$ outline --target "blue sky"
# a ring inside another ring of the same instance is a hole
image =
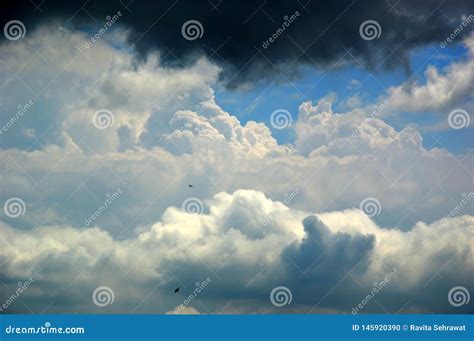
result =
[[[34,286],[8,309],[12,312],[174,313],[198,284],[211,277],[212,282],[187,309],[187,313],[349,313],[380,281],[390,278],[390,284],[364,312],[438,313],[472,312],[471,306],[456,308],[447,299],[448,292],[456,286],[473,287],[474,217],[472,126],[448,124],[448,115],[459,108],[467,115],[473,114],[474,35],[462,37],[444,49],[434,45],[428,26],[412,25],[412,38],[423,42],[403,46],[410,64],[389,69],[382,67],[372,74],[347,55],[342,66],[332,69],[300,64],[298,77],[271,84],[272,69],[258,64],[255,78],[242,74],[234,88],[224,86],[232,70],[247,62],[246,55],[235,61],[231,52],[241,52],[247,41],[249,26],[239,25],[229,45],[219,51],[224,60],[212,59],[198,46],[215,46],[226,38],[220,30],[211,30],[212,20],[204,22],[203,40],[189,40],[181,31],[184,11],[173,8],[169,18],[175,22],[158,22],[156,16],[143,31],[136,27],[150,10],[134,3],[133,19],[105,32],[91,44],[106,16],[85,5],[98,19],[91,26],[42,21],[37,27],[25,20],[26,36],[0,43],[1,149],[1,185],[0,236],[1,281],[0,294],[15,292],[18,282],[34,277]],[[367,60],[369,50],[389,56],[395,38],[408,32],[398,30],[400,19],[411,21],[382,5],[382,14],[395,16],[395,22],[381,15],[382,39],[370,43],[358,35],[365,11],[351,11],[323,40],[339,51],[328,60],[337,59],[348,36],[354,38],[353,55]],[[307,16],[294,26],[294,37],[320,32],[317,17]],[[276,131],[269,117],[278,108],[292,113],[293,125]],[[282,285],[294,296],[291,304],[280,308],[271,301],[271,293]],[[95,302],[93,293],[104,286],[116,300],[105,308]],[[292,51],[274,44],[266,52],[284,65]],[[162,59],[170,47],[178,58],[189,57],[189,63],[173,68]],[[375,104],[390,103],[377,119],[367,120]],[[321,42],[309,54],[324,61],[326,45]],[[32,99],[36,102],[20,116],[15,109]],[[234,27],[215,12],[218,27]],[[440,38],[449,35],[450,26],[438,27]],[[137,43],[136,33],[143,36],[146,48]],[[258,38],[268,32],[249,29]],[[263,12],[251,23],[260,24]],[[236,11],[228,10],[232,20]]]
[[[376,103],[385,95],[388,88],[399,85],[408,80],[417,79],[421,84],[426,81],[424,74],[429,65],[436,67],[440,71],[448,65],[466,59],[468,51],[462,44],[453,44],[444,49],[435,45],[419,48],[411,53],[409,57],[409,70],[400,66],[390,69],[380,68],[373,73],[366,69],[355,65],[342,66],[329,71],[320,71],[312,66],[307,66],[300,71],[303,76],[288,82],[273,82],[269,86],[268,82],[253,87],[249,90],[230,90],[222,87],[216,90],[216,100],[224,109],[237,117],[243,124],[250,120],[268,123],[272,112],[277,109],[283,108],[290,111],[295,123],[298,113],[298,107],[302,102],[309,101],[316,102],[320,99],[330,94],[334,94],[336,99],[333,105],[333,112],[343,113],[348,111],[347,100],[353,95],[360,99],[360,107]],[[463,153],[472,149],[474,145],[472,137],[472,128],[459,131],[448,129],[434,132],[422,128],[446,120],[448,112],[443,113],[427,111],[423,113],[402,112],[383,119],[398,131],[409,125],[415,126],[422,133],[424,146],[429,149],[433,147],[440,148],[444,147],[455,153]],[[272,128],[272,134],[281,143],[290,143],[295,139],[292,130],[279,130]]]

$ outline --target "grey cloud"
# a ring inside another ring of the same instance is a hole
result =
[[[273,1],[253,2],[227,1],[214,4],[206,0],[189,2],[162,1],[158,2],[132,1],[124,8],[123,2],[115,1],[89,2],[82,8],[59,1],[48,1],[41,5],[41,11],[35,10],[35,6],[28,0],[5,4],[1,22],[16,19],[23,20],[30,33],[43,23],[53,21],[77,28],[100,27],[105,23],[105,17],[120,10],[123,14],[116,25],[126,28],[129,32],[128,43],[134,45],[139,59],[143,60],[152,51],[161,51],[166,57],[163,61],[172,67],[180,67],[204,55],[226,66],[226,71],[223,75],[228,86],[234,87],[246,82],[257,82],[265,80],[285,81],[298,75],[300,66],[332,67],[338,60],[339,64],[356,63],[352,56],[371,70],[381,63],[385,69],[400,65],[409,70],[407,54],[415,48],[434,43],[439,44],[447,38],[461,22],[461,16],[473,13],[472,1],[445,2],[440,5],[438,1],[364,1],[360,2],[348,0],[331,3],[324,1]],[[359,34],[359,26],[366,20],[377,20],[383,30],[378,40],[366,41]],[[200,39],[188,41],[181,34],[181,26],[190,19],[201,21],[204,31]],[[289,25],[285,26],[285,16],[289,17],[298,11],[300,15]],[[264,43],[278,31],[277,38],[267,49]],[[461,39],[469,31],[469,27],[456,39]],[[277,30],[282,27],[286,27],[283,33]]]

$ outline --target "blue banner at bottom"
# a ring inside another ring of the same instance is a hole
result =
[[[0,315],[0,340],[33,339],[49,339],[53,340],[72,339],[97,340],[243,340],[419,340],[474,340],[474,315],[265,315]]]

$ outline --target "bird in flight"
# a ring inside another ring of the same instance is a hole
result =
[[[191,188],[194,186],[192,184],[188,184],[188,187]]]
[[[174,293],[177,293],[178,292],[180,288],[178,286],[174,291]]]

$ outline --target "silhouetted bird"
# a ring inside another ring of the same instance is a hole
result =
[[[177,293],[178,292],[180,288],[179,287],[175,289],[174,292],[175,293]]]
[[[190,184],[187,186],[191,188],[194,186]]]

